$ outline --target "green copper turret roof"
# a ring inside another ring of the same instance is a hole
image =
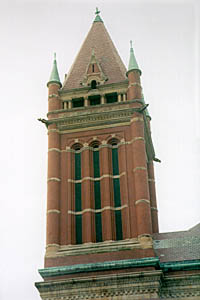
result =
[[[95,11],[96,16],[94,22],[102,22],[103,24],[103,22],[100,16],[99,17],[100,12],[97,7],[96,9],[96,13]]]
[[[59,75],[57,67],[56,54],[55,52],[54,54],[54,58],[53,67],[50,77],[49,82],[48,80],[47,86],[51,83],[56,83],[60,84],[61,87],[62,85],[60,81]]]
[[[130,41],[131,46],[130,49],[130,56],[128,69],[127,73],[133,70],[137,70],[140,72],[140,76],[142,72],[140,71],[142,70],[140,70],[135,57],[132,45],[132,41]]]

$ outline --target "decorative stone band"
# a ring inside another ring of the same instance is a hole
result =
[[[57,244],[48,244],[47,246],[46,244],[46,249],[52,247],[59,247],[61,245]]]
[[[147,168],[145,167],[137,167],[133,169],[133,172],[135,172],[139,170],[147,170]]]
[[[59,133],[59,130],[57,129],[48,129],[48,133],[55,132],[55,133]]]
[[[131,124],[133,122],[141,121],[142,123],[144,121],[142,117],[135,117],[130,120]]]
[[[87,212],[91,212],[96,213],[102,212],[106,210],[110,210],[114,211],[121,210],[128,207],[128,205],[126,204],[120,207],[115,207],[107,206],[100,209],[94,209],[88,208],[81,211],[76,212],[74,211],[69,210],[68,213],[68,214],[77,215],[81,215]]]
[[[60,149],[56,148],[51,148],[47,150],[49,151],[47,152],[50,152],[55,151],[60,153],[62,151]]]
[[[136,205],[140,203],[144,203],[149,205],[150,203],[151,202],[147,199],[138,199],[140,200],[136,200],[135,203]]]
[[[55,94],[51,94],[50,93],[49,98],[59,98],[59,95]]]
[[[81,273],[99,271],[104,271],[109,270],[120,269],[129,268],[150,266],[155,267],[159,265],[159,259],[155,257],[147,257],[149,258],[134,259],[130,259],[113,261],[109,261],[94,263],[83,264],[79,264],[67,266],[52,267],[41,269],[39,271],[40,275],[44,278],[57,276],[61,276],[69,274]]]
[[[55,213],[60,214],[60,210],[54,209],[49,209],[51,210],[47,210],[47,214],[51,213]]]
[[[135,83],[130,83],[128,87],[129,88],[132,86],[138,86],[142,88],[141,84],[137,82],[133,82]]]
[[[151,182],[155,182],[155,179],[153,179],[149,178],[148,181]]]
[[[102,141],[102,145],[101,143],[98,148],[95,148],[88,146],[84,146],[79,150],[78,151],[70,148],[71,147],[66,147],[66,150],[58,150],[61,152],[65,152],[80,153],[85,150],[98,151],[102,148],[106,148],[106,147],[111,149],[118,148],[122,145],[129,145],[136,141],[141,140],[145,141],[146,140],[142,137],[136,137],[129,141],[125,141],[123,138],[117,145],[112,146],[112,145],[106,143],[106,142]],[[86,145],[86,143],[84,144]],[[54,149],[53,147],[52,149]]]
[[[127,174],[125,173],[127,172],[123,172],[119,175],[112,175],[108,174],[102,175],[103,176],[97,178],[96,176],[96,178],[92,177],[85,177],[79,180],[68,179],[68,182],[77,183],[81,183],[87,180],[95,181],[99,181],[103,179],[104,178],[112,178],[114,179],[119,178]]]
[[[155,207],[151,207],[151,210],[157,211],[159,210]]]
[[[48,177],[47,182],[52,181],[60,182],[62,180],[60,178],[52,177],[50,178],[49,179]]]

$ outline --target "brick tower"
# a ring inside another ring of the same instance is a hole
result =
[[[123,299],[131,299],[158,298],[160,289],[160,280],[162,271],[158,268],[158,259],[153,248],[153,235],[158,233],[158,222],[153,163],[155,157],[150,130],[150,118],[144,101],[140,79],[141,71],[136,61],[131,43],[128,71],[122,62],[97,10],[96,17],[88,34],[68,75],[62,85],[60,81],[55,57],[51,75],[48,84],[48,120],[41,120],[48,127],[48,169],[47,220],[45,266],[39,271],[44,281],[36,284],[42,299]]]

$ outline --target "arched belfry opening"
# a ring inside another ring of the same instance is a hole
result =
[[[91,83],[91,89],[96,89],[97,88],[97,84],[96,80],[92,80]]]

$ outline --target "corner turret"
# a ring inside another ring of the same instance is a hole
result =
[[[140,81],[140,77],[142,73],[139,67],[135,57],[132,45],[132,41],[130,41],[131,46],[130,49],[130,56],[128,70],[126,74],[128,78],[129,82],[128,91],[128,100],[138,99],[142,99],[142,89]]]
[[[50,78],[47,84],[48,90],[48,111],[50,111],[57,110],[61,108],[61,103],[59,94],[59,90],[62,86],[62,85],[60,81],[58,70],[57,68],[56,53],[54,53],[54,57],[53,68],[51,73]]]

